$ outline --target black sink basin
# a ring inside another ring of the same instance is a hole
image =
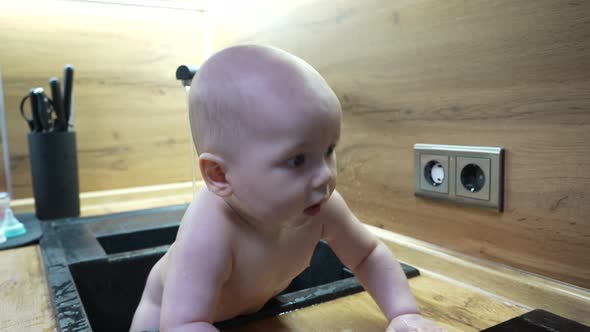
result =
[[[141,295],[150,269],[167,250],[174,239],[186,205],[153,209],[88,218],[66,219],[44,223],[44,235],[40,243],[52,301],[55,311],[58,331],[128,331],[132,317]],[[271,300],[259,312],[216,323],[217,327],[221,329],[237,326],[241,324],[358,292],[363,290],[354,276],[337,258],[326,243],[320,242],[316,247],[310,267],[293,280],[286,290]],[[420,274],[415,268],[402,264],[407,276],[411,277]]]
[[[540,309],[536,309],[529,312],[489,328],[481,331],[482,332],[590,332],[590,327],[574,321],[565,318],[553,313]]]

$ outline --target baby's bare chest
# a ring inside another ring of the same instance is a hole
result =
[[[275,295],[288,286],[292,279],[309,266],[312,255],[321,235],[321,227],[310,227],[306,229],[292,232],[277,241],[250,241],[243,239],[237,243],[232,269],[232,274],[224,288],[235,295],[239,294],[244,297],[254,298],[259,297],[267,299]]]

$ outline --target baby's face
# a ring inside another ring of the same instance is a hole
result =
[[[268,98],[258,105],[256,134],[240,140],[237,154],[228,168],[227,177],[234,191],[230,201],[248,221],[267,224],[269,223],[295,226],[303,223],[320,211],[322,205],[334,191],[336,180],[336,155],[334,150],[340,135],[341,108],[337,98],[328,87],[292,93],[288,98]]]

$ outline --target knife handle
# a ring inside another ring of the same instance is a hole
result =
[[[55,131],[65,131],[67,128],[67,122],[61,95],[61,91],[59,79],[54,77],[49,80],[49,82],[53,103],[54,108],[56,113],[57,120],[55,126]]]
[[[39,132],[42,130],[42,126],[39,117],[38,104],[37,100],[37,96],[34,88],[29,91],[29,97],[31,108],[31,114],[33,127],[32,130],[34,132]]]
[[[66,123],[69,121],[71,113],[72,92],[73,88],[73,79],[74,69],[72,65],[69,64],[64,67],[64,82],[63,101]]]
[[[41,126],[40,127],[41,131],[48,131],[51,127],[50,119],[50,115],[48,112],[46,96],[43,88],[37,88],[34,93],[36,94],[37,104],[38,118]]]

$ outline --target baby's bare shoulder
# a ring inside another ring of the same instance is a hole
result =
[[[230,231],[231,224],[225,212],[226,204],[221,198],[210,192],[206,189],[203,189],[196,194],[194,199],[189,205],[182,219],[179,234],[182,232],[202,232],[209,233],[217,230],[222,231]]]
[[[343,219],[351,214],[351,212],[345,200],[338,191],[334,190],[333,194],[330,197],[320,212],[318,217],[323,221],[330,221]]]
[[[175,252],[179,252],[183,255],[190,255],[196,252],[206,253],[212,250],[218,250],[225,246],[231,246],[232,240],[235,235],[235,231],[234,227],[224,212],[224,206],[225,202],[215,195],[205,189],[198,193],[188,207],[182,219],[174,245]]]

